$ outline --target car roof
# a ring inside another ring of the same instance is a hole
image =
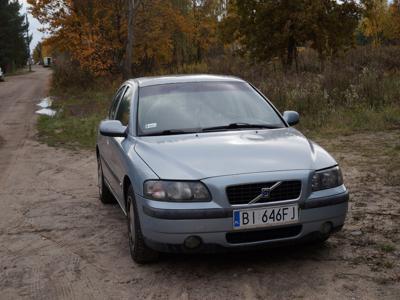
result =
[[[135,78],[128,81],[134,81],[141,87],[156,85],[169,84],[178,83],[201,82],[245,82],[241,79],[233,76],[211,75],[203,74],[196,75],[177,75],[163,76],[145,77]]]

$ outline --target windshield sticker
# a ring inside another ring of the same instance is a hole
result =
[[[150,123],[145,125],[145,129],[157,128],[155,127],[157,127],[157,123]]]

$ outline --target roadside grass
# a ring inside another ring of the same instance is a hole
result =
[[[17,69],[13,71],[6,73],[5,76],[8,77],[22,75],[35,72],[34,70],[29,71],[28,67],[24,67],[24,68]]]
[[[52,108],[56,110],[57,114],[53,117],[43,116],[39,116],[37,124],[39,140],[46,143],[51,146],[60,146],[68,148],[93,148],[95,144],[98,125],[102,119],[104,119],[106,115],[113,96],[113,88],[99,85],[86,90],[70,88],[66,89],[52,88],[50,93],[54,100]]]
[[[50,146],[63,146],[67,148],[93,148],[95,144],[96,130],[99,123],[102,118],[98,115],[94,115],[84,118],[60,116],[53,118],[45,116],[40,116],[38,120],[39,140],[46,143]]]
[[[355,108],[351,109],[347,108],[340,108],[326,114],[326,116],[321,120],[316,120],[314,116],[301,116],[301,120],[299,124],[298,129],[308,136],[313,138],[326,137],[333,137],[341,135],[349,135],[357,133],[363,133],[390,130],[400,130],[400,106],[390,105],[378,109],[368,108]]]

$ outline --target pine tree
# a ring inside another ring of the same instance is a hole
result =
[[[28,24],[24,20],[25,17],[19,13],[21,6],[17,1],[0,0],[0,66],[3,70],[10,71],[23,66],[26,64],[28,57],[28,49],[26,32],[28,28]]]

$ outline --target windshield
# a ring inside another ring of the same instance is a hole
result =
[[[267,101],[248,84],[244,82],[197,82],[193,83],[181,83],[150,86],[140,88],[139,93],[138,116],[138,135],[149,135],[200,132],[208,128],[216,131],[246,128],[275,128],[286,127],[281,119]]]

